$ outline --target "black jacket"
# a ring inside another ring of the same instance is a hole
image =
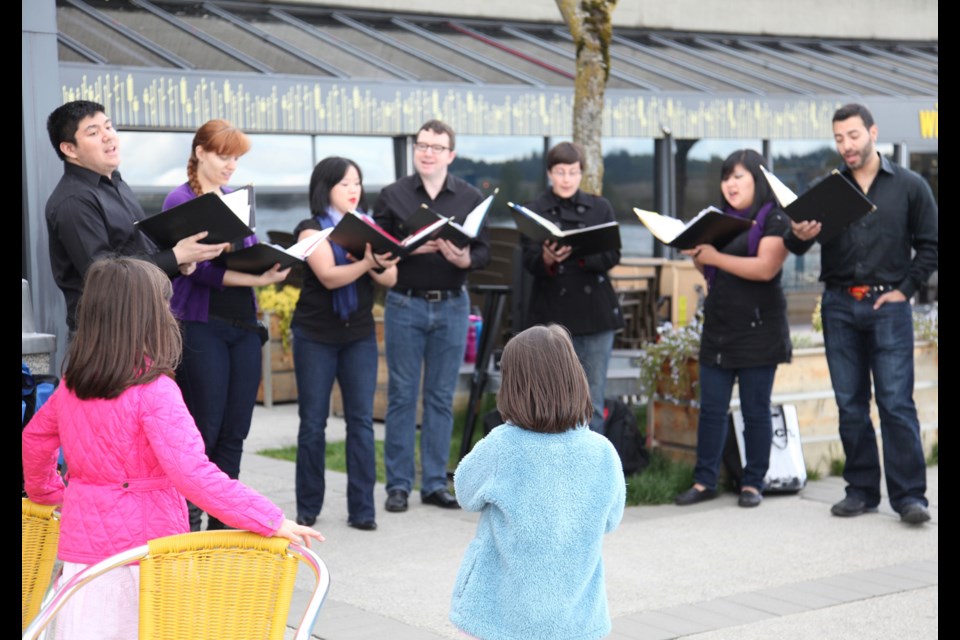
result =
[[[528,316],[529,324],[560,323],[574,335],[584,335],[619,329],[624,327],[617,296],[612,286],[607,272],[620,262],[620,251],[616,250],[567,260],[549,272],[542,261],[542,245],[522,236],[524,266],[534,277]],[[578,190],[571,199],[565,200],[548,191],[525,206],[554,222],[562,229],[581,228],[615,220],[614,210],[606,199]]]

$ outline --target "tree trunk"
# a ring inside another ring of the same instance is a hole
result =
[[[602,193],[603,173],[603,159],[601,141],[603,118],[604,94],[610,67],[609,46],[612,35],[611,14],[618,0],[555,0],[573,38],[576,48],[576,69],[573,132],[574,141],[583,147],[586,155],[581,189],[598,195]]]

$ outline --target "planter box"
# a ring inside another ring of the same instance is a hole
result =
[[[297,389],[294,371],[292,350],[284,350],[278,318],[270,312],[261,312],[261,320],[269,326],[270,339],[262,348],[262,372],[261,381],[257,395],[257,402],[261,403],[266,407],[270,407],[276,402],[295,402],[297,398]]]
[[[385,357],[383,317],[375,317],[375,327],[378,349],[377,374],[377,385],[374,397],[373,416],[374,420],[381,421],[385,419],[387,404],[387,389],[388,371]],[[335,382],[331,399],[331,411],[333,415],[340,417],[344,416],[342,397],[338,383]]]
[[[778,367],[774,384],[772,400],[774,404],[794,404],[797,408],[806,467],[821,473],[829,473],[831,460],[844,458],[838,431],[838,413],[823,347],[794,350],[792,362]],[[650,403],[648,425],[648,446],[659,446],[663,452],[672,458],[694,463],[699,409],[688,402],[677,403],[655,398]],[[934,442],[938,442],[939,409],[938,349],[929,343],[918,343],[915,348],[915,376],[914,399],[918,412],[925,455],[929,455]],[[879,418],[875,402],[871,402],[871,416],[879,437]],[[739,391],[734,388],[731,408],[739,407]]]

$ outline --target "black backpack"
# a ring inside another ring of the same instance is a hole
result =
[[[623,471],[626,476],[632,475],[644,470],[649,463],[649,454],[643,444],[634,413],[623,401],[613,398],[606,398],[604,405],[604,433],[614,446],[621,460]]]

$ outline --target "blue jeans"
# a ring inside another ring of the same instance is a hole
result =
[[[249,432],[261,374],[261,346],[257,334],[249,330],[236,327],[219,320],[212,319],[207,322],[183,321],[183,354],[177,377],[185,402],[203,437],[207,455],[213,463],[232,478],[238,478],[244,441]]]
[[[296,470],[296,499],[298,517],[315,517],[322,511],[325,489],[325,429],[330,411],[330,400],[334,379],[338,382],[343,402],[346,427],[347,489],[348,520],[353,523],[375,520],[374,493],[376,470],[373,422],[373,402],[376,389],[378,354],[375,334],[346,344],[326,344],[311,340],[294,326],[293,354],[298,393],[299,425]]]
[[[712,490],[717,487],[719,469],[729,429],[728,414],[734,381],[739,381],[740,406],[744,421],[744,440],[746,464],[740,486],[750,486],[762,491],[769,464],[772,437],[771,394],[777,365],[731,369],[720,368],[700,362],[700,384],[701,400],[697,439],[697,462],[694,475],[695,481]]]
[[[588,383],[591,401],[595,409],[589,425],[591,430],[602,434],[604,430],[604,397],[608,368],[614,341],[614,330],[584,335],[572,336],[573,346],[580,362],[584,369]]]
[[[453,421],[452,405],[465,348],[468,324],[469,298],[465,291],[456,297],[434,302],[389,291],[386,296],[384,325],[389,381],[386,419],[385,458],[388,491],[399,490],[410,493],[415,481],[415,444],[417,401],[422,379],[423,389],[423,409],[420,440],[422,473],[421,494],[425,495],[448,487],[447,470]]]
[[[873,296],[857,301],[846,293],[826,290],[821,305],[826,355],[839,412],[839,431],[846,458],[844,473],[847,495],[864,500],[868,507],[879,505],[881,470],[876,436],[870,415],[871,381],[872,376],[879,416],[887,490],[891,506],[898,511],[911,502],[926,505],[926,472],[917,413],[913,398],[914,376],[912,306],[908,303],[888,303],[875,310]]]
[[[261,374],[261,346],[257,334],[247,329],[235,327],[217,318],[206,322],[186,321],[182,323],[183,353],[176,375],[186,405],[195,421],[204,441],[206,453],[210,460],[231,478],[238,478],[243,450],[243,443],[249,432]],[[190,504],[190,522],[192,530],[200,530],[202,510]],[[208,518],[208,529],[222,529],[222,523],[212,516]]]

